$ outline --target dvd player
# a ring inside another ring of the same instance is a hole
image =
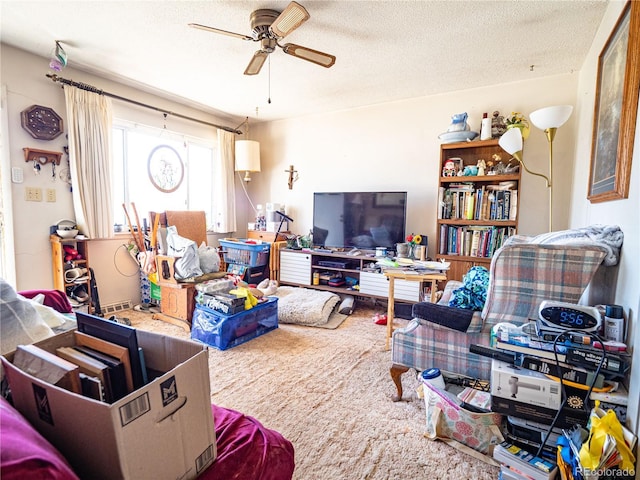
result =
[[[327,260],[319,260],[318,263],[319,266],[331,268],[346,268],[348,264],[349,263],[345,261]]]

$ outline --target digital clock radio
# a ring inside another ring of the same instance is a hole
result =
[[[543,301],[540,305],[538,313],[539,317],[536,323],[538,334],[543,333],[552,333],[559,334],[566,330],[578,330],[591,333],[597,333],[601,330],[602,324],[602,317],[598,309],[594,307],[555,301]]]

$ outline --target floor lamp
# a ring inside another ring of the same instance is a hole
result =
[[[553,176],[553,142],[557,129],[566,123],[572,113],[573,109],[572,105],[561,105],[546,107],[535,111],[530,114],[530,120],[536,127],[544,131],[547,137],[549,148],[549,174],[550,178],[548,182],[550,200],[549,225],[549,231],[552,231],[552,219],[553,189],[551,179]]]
[[[499,144],[503,149],[517,160],[529,174],[541,177],[545,179],[549,192],[549,231],[553,231],[553,186],[552,182],[553,174],[553,141],[557,129],[565,123],[571,115],[573,107],[568,105],[563,105],[544,108],[531,113],[530,118],[532,122],[537,128],[542,129],[546,133],[549,144],[549,177],[543,174],[530,171],[527,167],[522,158],[523,140],[520,128],[514,128],[510,129],[500,137]]]

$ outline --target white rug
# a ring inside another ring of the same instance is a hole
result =
[[[347,315],[342,315],[334,310],[340,302],[340,297],[336,294],[329,292],[298,287],[280,286],[274,295],[278,297],[278,317],[279,323],[293,324],[326,328],[336,328],[343,322]]]

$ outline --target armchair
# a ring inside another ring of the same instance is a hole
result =
[[[469,352],[469,345],[474,344],[489,346],[492,326],[501,322],[523,324],[536,317],[539,304],[546,299],[577,304],[606,255],[606,250],[596,245],[548,245],[524,243],[515,243],[504,246],[495,253],[491,262],[487,299],[482,312],[472,312],[447,306],[448,294],[461,282],[448,282],[443,297],[438,304],[420,303],[414,305],[412,312],[413,318],[406,327],[394,331],[391,345],[392,359],[391,376],[397,388],[396,402],[402,398],[401,375],[413,368],[419,371],[436,366],[446,372],[482,379],[490,378],[491,359]]]

